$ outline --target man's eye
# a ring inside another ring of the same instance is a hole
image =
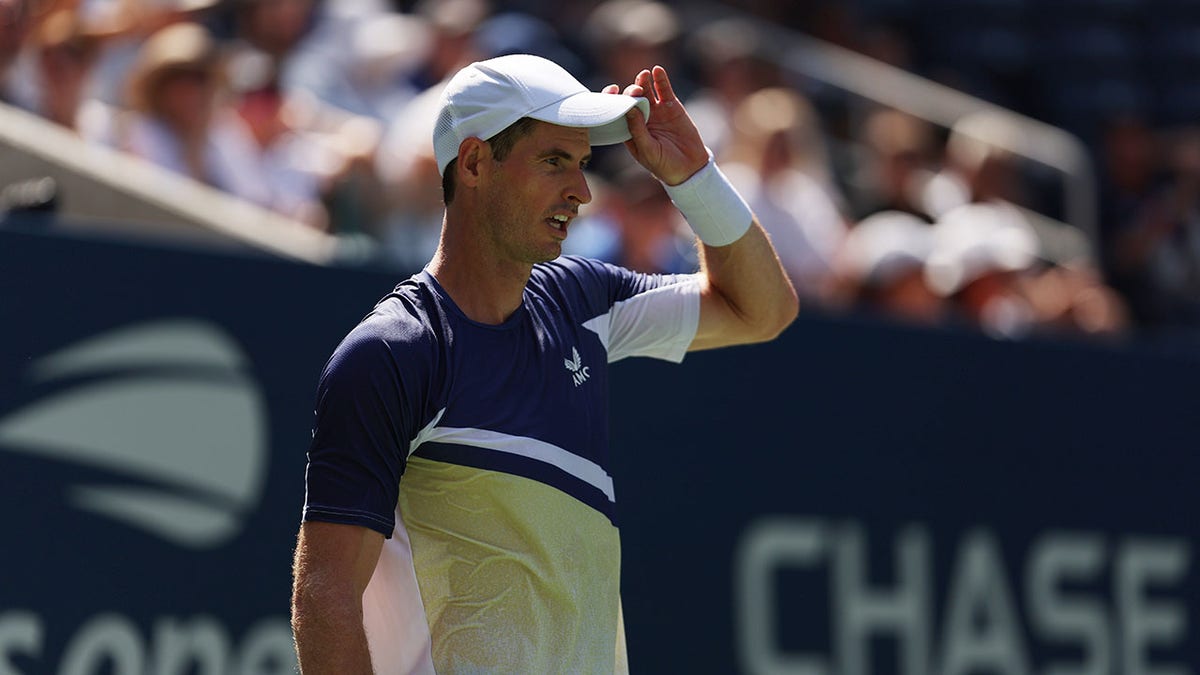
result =
[[[546,161],[553,166],[559,166],[561,162],[561,159],[557,157],[549,157]]]

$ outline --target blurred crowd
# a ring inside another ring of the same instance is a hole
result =
[[[1112,119],[1097,150],[1105,234],[1095,255],[1056,255],[1031,212],[1044,197],[1017,157],[979,140],[968,125],[943,130],[901,112],[823,90],[782,68],[754,21],[727,18],[697,26],[686,21],[685,6],[642,0],[420,0],[0,0],[0,99],[73,130],[86,141],[116,148],[339,236],[368,263],[412,272],[426,263],[437,244],[442,215],[441,186],[430,140],[440,83],[464,64],[503,53],[533,53],[555,60],[593,87],[629,83],[641,67],[663,64],[717,158],[756,212],[807,305],[829,311],[869,310],[909,323],[972,325],[996,337],[1017,338],[1035,334],[1121,336],[1139,327],[1200,325],[1200,130],[1164,134],[1135,118]],[[594,201],[572,228],[565,252],[593,256],[645,272],[688,272],[697,266],[694,241],[660,186],[619,148],[597,149],[592,178]],[[863,26],[859,34],[819,12],[797,26],[889,62],[905,65],[904,35]],[[743,7],[780,23],[776,6],[761,1]]]

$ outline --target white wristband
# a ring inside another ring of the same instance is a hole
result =
[[[710,152],[709,162],[706,166],[682,183],[675,186],[664,185],[666,192],[687,221],[700,240],[707,245],[716,247],[729,245],[741,238],[752,224],[753,216],[751,209],[718,167]]]

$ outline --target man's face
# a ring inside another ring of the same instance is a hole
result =
[[[489,171],[481,177],[482,203],[479,226],[500,259],[527,264],[549,261],[559,257],[571,221],[577,215],[578,207],[592,201],[583,170],[591,156],[588,130],[537,122],[532,131],[518,140],[504,160],[488,160]]]
[[[154,95],[158,114],[174,129],[185,132],[202,132],[207,126],[209,121],[213,92],[213,74],[205,68],[173,68],[159,77]]]

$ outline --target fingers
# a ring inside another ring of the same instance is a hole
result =
[[[617,84],[610,84],[603,88],[601,93],[610,94],[616,94],[619,92],[619,88]]]
[[[651,74],[653,81],[653,86],[659,101],[664,103],[671,102],[678,100],[676,95],[673,89],[666,71],[661,65],[655,65]]]
[[[650,70],[641,70],[635,78],[634,85],[640,87],[644,92],[653,93],[652,78]],[[642,94],[648,96],[651,100],[652,103],[656,102],[654,95]]]
[[[640,155],[640,151],[645,144],[649,141],[649,133],[646,125],[646,121],[639,107],[635,106],[626,113],[626,120],[631,136],[630,145],[635,146],[630,148],[636,158]]]
[[[659,104],[670,103],[678,100],[671,84],[666,69],[656,64],[652,70],[644,69],[637,74],[634,83],[625,88],[625,94],[633,96],[645,96],[650,99],[652,104]]]

